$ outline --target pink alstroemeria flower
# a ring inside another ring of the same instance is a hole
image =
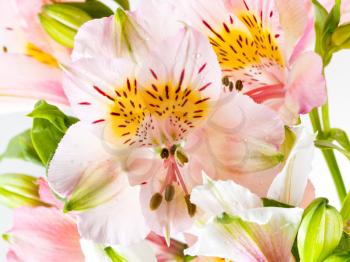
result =
[[[86,23],[78,32],[73,55],[75,62],[66,67],[64,87],[73,109],[81,121],[69,129],[59,146],[50,164],[48,178],[51,186],[59,194],[67,199],[66,210],[78,210],[78,227],[83,237],[104,243],[131,243],[145,237],[151,230],[170,239],[174,234],[182,232],[191,226],[197,208],[189,200],[192,188],[201,183],[202,162],[206,156],[194,153],[205,140],[202,135],[216,128],[209,122],[217,116],[221,121],[236,127],[222,136],[229,141],[229,148],[217,148],[221,152],[235,152],[234,148],[246,148],[253,157],[247,164],[246,170],[261,171],[275,166],[280,160],[279,145],[283,142],[284,133],[283,124],[276,113],[264,105],[257,104],[247,96],[231,93],[222,97],[220,68],[213,50],[206,37],[197,31],[171,21],[171,13],[167,6],[156,12],[146,2],[145,12],[117,13],[116,17],[104,18]],[[237,152],[233,158],[235,165],[243,170],[242,163],[247,154]],[[98,137],[88,133],[91,128]],[[170,25],[166,29],[160,25]]]
[[[75,221],[67,215],[55,208],[41,207],[31,208],[23,207],[14,210],[14,224],[12,229],[3,236],[10,244],[10,250],[8,254],[8,261],[14,261],[18,262],[23,261],[33,262],[44,261],[49,261],[56,262],[64,260],[74,262],[85,261],[80,245],[80,238]]]
[[[58,66],[58,61],[69,62],[69,50],[54,42],[44,31],[41,27],[37,16],[43,5],[50,1],[40,0],[29,1],[17,0],[12,0],[10,1],[0,1],[0,8],[1,11],[0,24],[0,112],[7,112],[21,110],[31,108],[34,103],[39,99],[44,99],[54,104],[68,106],[68,101],[63,91],[61,83],[62,79],[62,73]]]
[[[303,0],[221,0],[217,1],[195,0],[183,0],[174,2],[179,8],[179,14],[187,22],[207,35],[217,55],[222,70],[224,87],[228,91],[236,89],[249,96],[259,103],[264,103],[278,111],[287,124],[295,123],[299,114],[305,114],[315,107],[321,106],[326,100],[325,83],[322,73],[322,59],[312,51],[304,52],[305,48],[309,46],[311,33],[313,29],[313,20],[309,16],[310,2]]]

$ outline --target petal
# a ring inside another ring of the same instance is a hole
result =
[[[285,34],[285,43],[287,52],[287,56],[289,57],[296,43],[304,33],[306,28],[308,24],[308,15],[312,6],[304,0],[275,0],[277,8],[279,14],[279,18],[280,26],[282,27]]]
[[[146,237],[149,232],[149,230],[145,223],[145,221],[141,210],[139,198],[139,187],[130,187],[125,179],[124,186],[124,190],[118,194],[115,198],[108,202],[95,208],[89,210],[78,215],[78,226],[80,234],[87,239],[93,240],[94,242],[106,244],[116,244],[129,245],[137,242]]]
[[[265,106],[254,103],[249,97],[239,94],[230,94],[223,97],[215,109],[209,120],[204,127],[188,139],[189,143],[185,152],[190,152],[198,158],[206,169],[208,174],[214,174],[217,178],[238,176],[243,174],[265,170],[275,166],[281,161],[281,155],[278,149],[284,138],[284,131],[283,124],[277,114],[273,111]]]
[[[174,19],[169,19],[173,11],[171,6],[165,2],[158,2],[155,0],[149,1],[142,1],[136,11],[124,13],[124,11],[118,10],[115,16],[90,21],[82,26],[79,30],[75,40],[75,45],[72,56],[74,60],[82,58],[103,56],[104,58],[116,57],[135,59],[135,61],[142,61],[147,54],[155,45],[168,36],[176,33],[182,25]],[[162,29],[167,28],[166,32]]]
[[[231,214],[236,214],[237,212],[252,208],[261,207],[262,205],[260,198],[252,193],[247,189],[237,184],[232,181],[213,181],[207,178],[205,184],[194,188],[191,194],[191,201],[203,210],[210,215],[215,216],[219,215],[224,212]]]
[[[81,122],[78,123],[70,127],[59,144],[48,168],[48,180],[51,188],[61,195],[65,197],[69,196],[74,190],[86,170],[91,164],[100,162],[110,158],[110,155],[105,150],[100,140],[94,135],[89,132],[87,126]]]
[[[10,233],[10,240],[12,244],[12,249],[20,260],[32,262],[37,261],[62,261],[63,258],[66,261],[84,261],[84,257],[81,250],[79,241],[80,237],[77,230],[76,225],[72,219],[54,208],[47,208],[43,207],[31,208],[22,207],[14,211],[14,226]]]
[[[325,80],[322,74],[322,60],[316,53],[312,52],[308,52],[302,54],[295,62],[292,67],[289,77],[287,88],[287,96],[299,106],[297,108],[299,113],[304,114],[310,112],[313,108],[321,106],[326,102],[326,97]]]
[[[271,198],[281,202],[295,206],[299,206],[303,198],[307,184],[308,178],[312,168],[311,164],[312,162],[314,151],[314,143],[315,135],[309,134],[301,127],[297,132],[298,139],[291,152],[282,171],[277,176],[274,180],[268,192],[268,198]]]
[[[6,107],[7,103],[16,103],[17,110],[32,108],[35,102],[40,99],[44,99],[49,102],[54,104],[67,106],[68,102],[61,86],[61,74],[59,70],[41,63],[40,63],[33,59],[23,55],[7,54],[0,54],[0,104],[4,103],[5,106],[1,106],[1,111],[9,111]]]
[[[56,207],[62,210],[64,205],[62,201],[58,200],[58,199],[54,194],[50,188],[47,181],[44,178],[40,177],[37,182],[39,186],[39,191],[40,199],[44,202]]]
[[[224,221],[216,220],[205,226],[196,244],[185,251],[186,254],[193,255],[199,255],[226,258],[226,259],[251,262],[256,261],[289,261],[292,257],[291,250],[302,215],[302,209],[294,208],[290,209],[278,208],[260,208],[249,210],[241,213],[240,217],[229,217]]]

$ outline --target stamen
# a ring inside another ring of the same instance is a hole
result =
[[[188,213],[190,217],[193,217],[195,215],[196,211],[196,205],[192,203],[191,203],[190,199],[190,195],[186,195],[185,198],[185,200],[187,208]]]
[[[169,202],[173,200],[175,193],[175,189],[173,185],[171,184],[166,186],[164,196],[166,201]]]
[[[241,80],[237,80],[235,86],[236,90],[241,91],[243,88],[243,82]]]
[[[163,196],[159,193],[157,193],[153,195],[150,201],[150,208],[151,210],[155,210],[158,209],[162,202]]]

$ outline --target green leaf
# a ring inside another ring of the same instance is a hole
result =
[[[31,138],[31,130],[27,130],[17,135],[10,140],[4,153],[0,156],[0,160],[3,159],[7,158],[12,159],[18,159],[38,164],[42,164],[40,159],[33,146]]]
[[[337,142],[346,150],[350,152],[350,142],[348,137],[345,131],[336,128],[332,128],[330,131],[329,138],[336,141]]]
[[[104,250],[106,254],[110,259],[113,262],[127,262],[127,261],[124,257],[119,254],[111,247],[106,247]]]
[[[315,146],[319,148],[324,149],[333,150],[333,149],[338,151],[348,158],[349,160],[350,158],[350,152],[338,146],[327,140],[316,140],[315,142]]]
[[[340,253],[336,253],[332,255],[322,262],[350,262],[350,251],[346,252]]]
[[[273,207],[290,208],[294,208],[294,206],[283,203],[272,199],[265,198],[261,198],[263,203],[264,207]]]
[[[33,125],[31,133],[32,140],[34,147],[40,158],[42,163],[46,166],[53,155],[58,145],[58,144],[69,127],[70,126],[79,120],[73,117],[67,116],[55,106],[49,104],[44,101],[39,101],[36,105],[34,110],[27,116],[33,117]]]
[[[125,10],[129,10],[130,9],[130,5],[128,0],[114,0],[115,2]]]

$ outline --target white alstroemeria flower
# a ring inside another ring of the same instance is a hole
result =
[[[303,210],[299,208],[287,208],[263,207],[260,199],[248,190],[238,185],[231,181],[213,181],[207,180],[206,184],[196,187],[192,192],[191,201],[197,205],[198,207],[211,216],[211,218],[200,231],[198,241],[191,247],[184,251],[187,255],[217,257],[235,261],[246,262],[270,262],[293,261],[291,250],[298,228],[302,216]]]

